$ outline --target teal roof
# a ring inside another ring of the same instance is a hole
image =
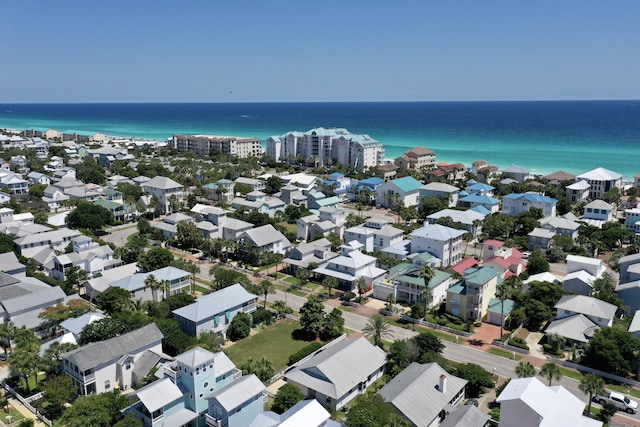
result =
[[[415,270],[404,275],[398,277],[397,280],[401,282],[410,283],[420,287],[424,287],[424,279],[419,276],[419,270]],[[434,269],[435,274],[429,283],[429,288],[433,288],[446,280],[452,276],[448,273]]]
[[[399,271],[408,267],[412,264],[409,263],[400,263],[396,265],[389,269],[389,272],[394,272]]]
[[[410,176],[405,177],[389,181],[398,187],[398,188],[404,192],[418,191],[417,190],[424,185],[414,178]]]
[[[488,307],[488,312],[493,313],[499,314],[503,313],[507,317],[513,309],[515,304],[514,300],[506,299],[504,301],[504,310],[502,311],[501,303],[499,299],[491,298]]]
[[[466,293],[467,287],[465,286],[463,281],[458,282],[447,289],[447,292],[455,294],[466,295]]]
[[[122,204],[117,202],[105,200],[103,199],[98,199],[93,202],[96,205],[101,206],[111,211],[116,209],[123,208]]]
[[[478,285],[482,285],[488,282],[493,278],[499,275],[499,272],[493,268],[488,266],[484,266],[479,268],[470,268],[464,271],[464,281],[470,283]]]
[[[226,179],[221,179],[216,182],[218,184],[229,184],[233,183],[233,181]]]
[[[330,196],[332,197],[327,197],[323,199],[317,200],[316,201],[317,204],[321,206],[329,206],[334,205],[339,203],[340,201],[339,197],[335,196]]]

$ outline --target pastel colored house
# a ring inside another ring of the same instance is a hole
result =
[[[526,193],[515,193],[503,196],[502,201],[502,208],[501,213],[511,216],[517,215],[521,213],[527,212],[532,208],[537,208],[541,210],[543,217],[552,217],[556,216],[556,208],[557,200],[552,198],[536,194]]]
[[[253,374],[245,376],[242,376],[225,387],[215,391],[206,397],[209,403],[208,413],[205,420],[208,427],[217,427],[221,426],[230,427],[246,427],[263,411],[267,398],[266,390],[264,384]]]
[[[487,215],[484,213],[469,209],[464,211],[455,209],[445,209],[427,216],[426,220],[431,224],[435,224],[442,218],[450,218],[453,223],[458,223],[463,225],[465,230],[470,233],[476,238],[482,231],[482,223]]]
[[[424,185],[411,176],[405,177],[386,182],[377,187],[376,191],[377,195],[376,200],[377,204],[389,208],[394,208],[399,203],[402,207],[417,206],[419,201],[420,188]]]
[[[461,196],[458,200],[458,207],[469,209],[472,209],[478,207],[482,207],[491,213],[497,213],[500,209],[500,200],[486,195],[478,194],[470,194],[463,197]]]
[[[231,286],[200,297],[193,303],[173,311],[174,317],[184,332],[191,336],[197,337],[203,332],[207,332],[212,331],[224,335],[229,325],[238,312],[253,313],[257,308],[257,295],[247,292],[239,283]]]
[[[339,410],[357,396],[364,393],[369,386],[383,375],[386,364],[386,354],[378,347],[373,345],[364,337],[350,339],[346,338],[330,343],[315,353],[309,358],[286,372],[284,376],[287,383],[297,386],[304,396],[315,399],[324,406],[333,410]]]
[[[470,268],[465,271],[461,280],[447,289],[447,301],[446,306],[447,312],[466,320],[480,321],[485,319],[491,298],[495,296],[496,287],[498,282],[499,272],[493,268],[488,266]]]
[[[192,276],[189,272],[173,267],[169,266],[149,272],[138,272],[115,281],[109,282],[109,287],[119,287],[128,291],[131,295],[132,299],[140,299],[144,301],[156,301],[163,300],[168,296],[191,291],[192,281]],[[152,274],[156,282],[156,288],[149,287],[147,280]]]
[[[412,170],[418,170],[424,168],[432,168],[435,164],[435,153],[431,150],[424,147],[415,147],[415,148],[405,151],[403,155],[394,160],[394,164],[398,167],[400,171]]]
[[[421,187],[420,190],[419,203],[422,203],[423,199],[431,197],[437,197],[442,198],[448,201],[448,206],[451,208],[456,206],[458,201],[460,190],[459,188],[446,183],[436,182],[431,182]]]
[[[355,290],[355,283],[357,279],[363,278],[367,286],[371,287],[374,280],[384,274],[386,270],[376,267],[377,258],[364,254],[360,250],[363,246],[357,242],[353,241],[341,246],[341,255],[330,259],[325,263],[313,270],[314,273],[325,276],[337,278],[338,286],[343,289],[349,291]]]

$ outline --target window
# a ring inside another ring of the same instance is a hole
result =
[[[111,388],[110,384],[110,380],[106,380],[104,383],[104,386],[105,390],[109,390]]]
[[[208,382],[204,382],[203,386],[204,388],[208,387],[209,383]]]
[[[125,365],[125,369],[128,370],[132,369],[131,368],[131,362],[129,361],[127,361]]]

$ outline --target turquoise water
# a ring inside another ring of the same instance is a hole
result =
[[[387,158],[395,158],[414,146],[425,146],[435,151],[438,161],[470,163],[480,158],[504,168],[516,164],[531,169],[536,173],[547,173],[562,170],[576,174],[601,166],[619,172],[629,179],[640,171],[640,101],[550,101],[546,102],[435,102],[399,103],[245,103],[223,104],[0,104],[0,128],[45,130],[51,128],[66,132],[89,134],[100,132],[115,136],[164,139],[175,133],[192,134],[213,134],[257,137],[262,139],[294,130],[306,131],[315,127],[343,127],[355,133],[367,133],[384,144]]]

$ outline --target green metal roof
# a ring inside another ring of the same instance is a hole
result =
[[[455,294],[466,295],[467,288],[463,281],[458,282],[447,289],[447,292]]]
[[[419,276],[419,269],[414,271],[398,277],[397,280],[401,282],[410,283],[420,287],[424,287],[424,279]],[[429,288],[433,288],[446,280],[452,276],[448,273],[434,269],[435,274],[429,283]]]
[[[488,282],[496,276],[499,275],[499,272],[493,268],[488,266],[484,266],[479,268],[472,268],[465,270],[463,277],[466,282],[471,283],[477,285],[483,285]]]
[[[406,176],[398,179],[392,180],[391,182],[404,192],[409,192],[414,191],[419,189],[423,184],[414,178],[410,176]]]
[[[121,208],[124,206],[120,203],[115,202],[102,199],[98,199],[93,202],[93,203],[97,205],[101,206],[111,211]]]
[[[504,309],[502,312],[501,304],[500,300],[495,298],[491,298],[488,307],[488,312],[493,313],[499,314],[503,313],[506,316],[510,314],[514,307],[515,303],[513,300],[507,299],[504,300]]]

